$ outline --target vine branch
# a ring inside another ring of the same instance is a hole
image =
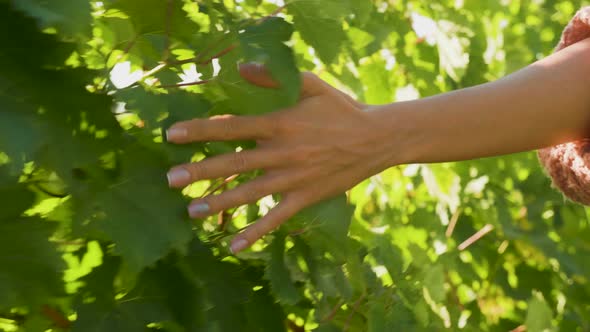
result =
[[[194,86],[207,84],[212,82],[214,80],[210,79],[212,80],[204,80],[193,82],[183,83],[168,85],[161,85],[157,87],[161,88],[178,88],[188,86]]]
[[[227,186],[228,183],[236,179],[239,175],[240,174],[235,174],[225,179],[218,185],[214,187],[212,185],[207,188],[204,193],[200,198],[204,198],[204,197],[221,189]]]
[[[462,311],[465,309],[458,296],[458,291],[457,287],[453,284],[449,276],[449,275],[448,271],[445,271],[445,279],[450,288],[450,291],[448,296],[450,301],[451,301]]]
[[[47,318],[57,327],[63,329],[69,329],[71,325],[71,323],[65,315],[61,312],[56,309],[51,307],[48,305],[43,305],[41,309],[42,314]]]
[[[335,316],[339,309],[341,308],[342,304],[341,300],[338,300],[338,301],[331,311],[330,312],[330,313],[323,318],[321,319],[320,323],[323,324],[328,322],[332,320]]]
[[[466,249],[492,231],[494,228],[491,224],[486,224],[483,228],[466,240],[458,246],[458,250],[462,251]]]
[[[343,331],[346,332],[348,331],[350,327],[351,321],[354,315],[357,311],[359,306],[360,306],[361,301],[365,298],[366,294],[363,293],[357,300],[353,305],[351,312],[348,316],[346,320],[345,327],[344,325]]]
[[[234,44],[233,44],[228,47],[207,59],[201,61],[202,53],[193,58],[168,62],[168,65],[180,65],[190,63],[194,63],[200,65],[205,65],[209,64],[215,59],[221,58],[222,57],[227,54],[233,50],[238,46]]]
[[[446,231],[445,234],[447,238],[450,238],[451,237],[453,233],[457,222],[461,213],[461,210],[458,208],[452,216]]]
[[[272,13],[261,18],[256,21],[256,24],[260,24],[263,23],[272,17],[274,17],[276,16],[284,10],[287,6],[291,4],[292,3],[285,3],[285,4],[279,7],[274,11]]]
[[[236,48],[237,47],[236,43],[231,45],[217,53],[207,59],[202,59],[204,55],[210,51],[212,47],[211,45],[217,45],[225,39],[226,35],[224,35],[221,39],[211,44],[207,47],[195,57],[193,58],[168,62],[169,65],[180,65],[188,63],[193,63],[203,65],[209,64],[214,60],[222,57]],[[283,11],[290,3],[288,3],[279,7],[274,11],[270,14],[263,17],[259,19],[255,22],[256,25],[260,24],[277,15]]]

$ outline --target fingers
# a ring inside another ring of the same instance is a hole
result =
[[[173,188],[182,188],[196,181],[207,179],[213,179],[223,177],[228,177],[235,174],[239,174],[260,169],[265,169],[280,166],[288,159],[284,149],[280,150],[264,149],[256,149],[254,150],[247,150],[236,153],[231,153],[208,158],[199,162],[193,163],[189,163],[172,168],[167,174],[169,186]]]
[[[231,250],[234,254],[249,247],[255,242],[278,227],[301,210],[306,207],[345,191],[370,175],[362,170],[366,167],[360,164],[355,167],[349,168],[324,179],[323,181],[312,181],[289,192],[279,204],[265,216],[232,239]],[[368,172],[373,175],[376,172]]]
[[[179,122],[175,124],[166,131],[166,140],[170,142],[180,144],[184,143],[208,141],[245,140],[267,139],[273,135],[275,125],[272,117],[254,116],[241,116],[223,115],[214,117],[207,119],[194,119],[189,121]]]
[[[247,248],[265,235],[278,227],[287,220],[295,215],[299,210],[303,208],[302,202],[298,202],[297,200],[287,198],[282,201],[257,222],[253,224],[233,239],[230,248],[231,252],[235,254]]]
[[[266,88],[279,88],[280,84],[272,78],[271,74],[264,65],[255,63],[248,63],[246,64],[240,64],[239,69],[240,75],[246,80],[255,85]],[[310,72],[301,73],[302,77],[302,85],[301,98],[303,99],[319,95],[325,92],[332,87],[322,80],[316,75]]]
[[[213,195],[200,199],[194,200],[188,208],[191,218],[200,218],[238,206],[256,202],[262,198],[272,194],[285,192],[299,184],[306,179],[313,177],[315,170],[308,169],[296,172],[287,172],[281,171],[265,175],[227,191],[217,195]]]

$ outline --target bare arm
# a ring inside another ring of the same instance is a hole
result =
[[[389,105],[376,108],[383,120],[389,119],[390,126],[394,128],[402,126],[408,136],[405,140],[411,146],[406,149],[413,151],[404,162],[437,162],[463,160],[532,150],[590,136],[590,38],[569,47],[504,78],[497,81],[420,100]]]
[[[583,137],[587,133],[590,121],[590,40],[586,40],[553,55],[499,81],[416,101],[371,107],[356,102],[311,74],[304,74],[303,92],[299,103],[294,107],[263,116],[237,117],[228,116],[177,123],[168,130],[167,137],[170,142],[181,143],[196,141],[247,139],[258,140],[257,149],[228,154],[174,167],[168,174],[170,187],[180,188],[198,180],[222,177],[258,169],[265,170],[263,175],[226,192],[193,201],[189,207],[191,217],[204,217],[235,206],[252,203],[267,195],[281,193],[282,201],[265,216],[233,239],[232,251],[241,251],[309,205],[343,192],[369,177],[391,166],[408,163],[454,161],[526,151]],[[251,65],[241,68],[241,75],[254,84],[271,87],[275,84],[262,67]]]

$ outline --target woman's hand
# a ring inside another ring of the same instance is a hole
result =
[[[392,165],[386,138],[388,131],[372,113],[367,111],[367,106],[355,101],[347,95],[329,85],[311,73],[305,73],[302,78],[303,84],[300,102],[291,108],[260,116],[219,116],[208,119],[198,119],[174,124],[167,132],[167,141],[178,144],[201,141],[256,140],[258,144],[255,149],[212,157],[199,162],[180,165],[171,169],[168,174],[169,185],[174,188],[181,188],[199,180],[218,178],[255,170],[264,170],[263,175],[249,182],[220,194],[194,200],[188,208],[191,217],[200,218],[237,206],[253,203],[268,195],[281,193],[281,201],[270,212],[233,239],[231,249],[234,254],[245,249],[307,206],[344,192],[365,179]],[[249,82],[263,87],[272,88],[277,86],[263,66],[254,64],[240,66],[240,74]]]

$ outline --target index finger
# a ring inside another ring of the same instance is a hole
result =
[[[177,123],[170,127],[166,132],[166,141],[174,143],[186,143],[208,141],[247,140],[253,140],[266,139],[272,136],[274,126],[272,120],[267,116],[243,116],[224,115],[208,118],[210,119],[195,119]]]

